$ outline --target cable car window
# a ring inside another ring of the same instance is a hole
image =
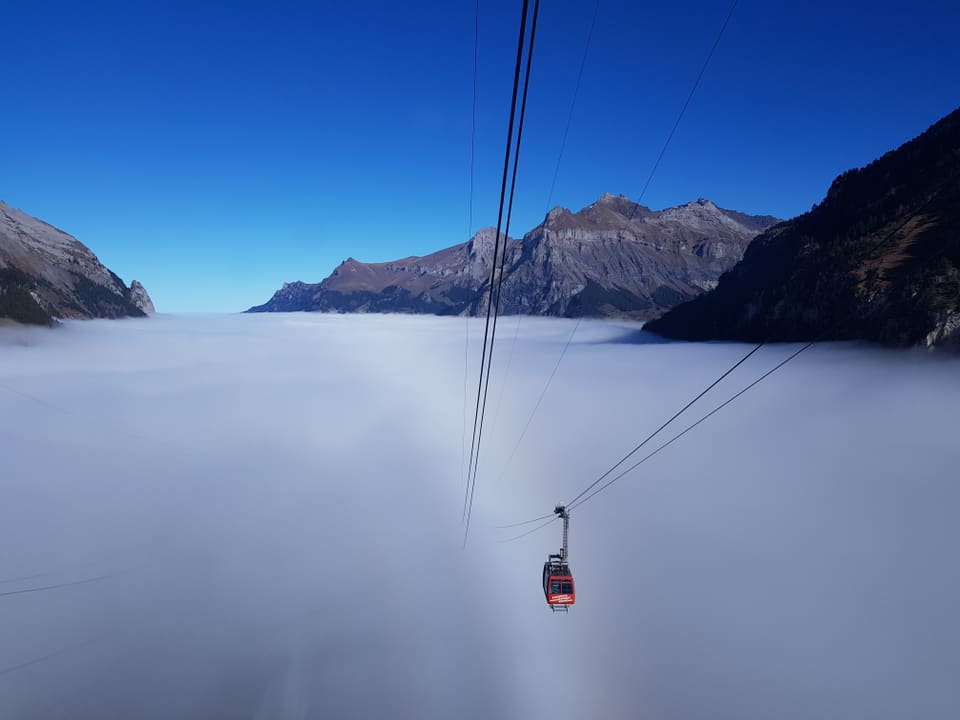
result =
[[[561,585],[560,581],[556,580],[552,580],[550,584],[550,594],[559,594],[561,591]]]
[[[566,594],[572,594],[573,590],[572,581],[564,581],[562,584],[562,592]]]

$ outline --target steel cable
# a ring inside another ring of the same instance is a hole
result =
[[[497,256],[500,243],[507,184],[509,172],[513,133],[523,56],[529,0],[523,0],[508,128],[497,225],[494,243],[482,353],[470,457],[468,465],[468,483],[465,495],[464,514],[465,525],[464,536],[464,548],[468,537],[476,479],[476,468],[482,431],[481,403],[481,399],[485,398],[484,369],[486,363],[488,381],[490,361],[487,354],[492,355],[493,346],[491,337],[488,351],[488,341],[491,315],[493,311],[494,291],[497,269]],[[539,8],[539,0],[536,0],[535,8]],[[504,254],[506,250],[506,238],[504,238]],[[536,20],[535,9],[534,27]]]

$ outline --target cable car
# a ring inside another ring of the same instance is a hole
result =
[[[563,545],[559,554],[550,554],[544,564],[542,580],[544,593],[548,606],[555,612],[559,611],[566,612],[575,602],[575,589],[574,580],[568,564],[568,537],[569,515],[564,506],[558,505],[554,510],[563,520]]]

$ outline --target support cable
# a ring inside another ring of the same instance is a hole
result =
[[[467,234],[468,242],[473,232],[474,190],[475,172],[476,128],[477,104],[479,28],[479,4],[480,0],[476,0],[474,15],[474,54],[472,98],[471,133],[469,191],[468,218],[468,230]],[[466,454],[466,439],[468,390],[469,360],[470,317],[469,311],[465,315],[465,333],[464,356],[462,428],[460,477],[467,483],[469,476],[465,474]]]
[[[59,574],[63,571],[55,571],[49,571],[27,575],[9,578],[7,578],[0,580],[0,585],[26,581]]]
[[[483,400],[477,437],[477,454],[479,454],[492,367],[492,357],[498,320],[505,266],[506,254],[519,161],[519,157],[529,85],[539,5],[540,0],[536,0],[534,6],[521,105],[513,165],[506,221],[504,246],[501,256],[493,316],[493,322],[483,395]],[[477,459],[475,457],[470,502],[471,507],[478,469]],[[468,526],[470,514],[468,510]]]
[[[39,592],[94,583],[117,577],[124,574],[124,572],[117,572],[110,574],[50,585],[9,591],[0,592],[0,597],[26,594]]]
[[[464,547],[468,536],[475,482],[472,478],[476,476],[472,471],[476,461],[478,450],[478,428],[480,417],[480,405],[482,396],[484,377],[483,369],[487,359],[488,341],[493,303],[493,296],[497,267],[497,256],[500,240],[512,144],[514,124],[522,63],[529,0],[523,0],[513,87],[506,145],[496,232],[494,239],[493,254],[482,352],[481,357],[481,370],[479,378],[470,456],[468,467],[468,482],[465,494],[463,519],[465,522]]]
[[[585,495],[641,449],[651,440],[715,387],[762,347],[764,343],[759,343],[743,356],[696,396],[688,402],[672,416],[644,439],[575,497],[566,506],[571,509],[576,505],[577,501]]]
[[[555,517],[555,513],[550,513],[536,518],[506,525],[496,526],[497,529],[510,529],[542,521],[549,518]]]
[[[499,477],[499,481],[504,478],[514,457],[531,425],[534,418],[542,403],[571,343],[573,338],[583,319],[582,315],[577,320],[566,341],[548,378],[533,408],[506,461]]]
[[[553,517],[542,524],[532,529],[515,536],[500,541],[498,542],[505,543],[512,542],[521,539],[538,531],[546,527],[559,519],[555,514]]]
[[[637,200],[637,206],[641,203],[646,193],[649,188],[665,154],[702,80],[725,32],[739,0],[733,0],[713,44],[708,53],[681,109],[660,151]],[[632,221],[636,208],[635,206],[628,221]]]
[[[650,172],[638,198],[627,219],[628,224],[632,222],[633,218],[653,180],[664,156],[703,78],[725,32],[739,0],[733,0],[711,47]],[[559,366],[559,361],[546,383],[539,400],[527,421],[523,435],[535,416],[540,403],[548,390]],[[561,362],[573,340],[579,325],[579,321],[565,343],[560,355]],[[520,444],[519,440],[505,464],[500,477],[504,477]],[[572,103],[561,149],[561,157],[573,113],[573,105]],[[588,38],[588,48],[599,7],[599,0],[595,7],[593,20]],[[578,92],[586,56],[585,50],[577,83]],[[555,184],[560,165],[559,157],[553,182]],[[548,210],[552,198],[553,188],[552,184],[548,204]],[[575,104],[577,92],[574,97]],[[741,361],[746,360],[747,355]]]
[[[0,669],[0,676],[7,674],[52,660],[56,658],[102,641],[106,638],[106,635],[100,635],[62,648],[58,650],[33,659]]]
[[[577,100],[580,90],[584,71],[591,44],[600,6],[600,0],[596,0],[590,25],[579,68],[574,91],[568,115],[548,196],[545,215],[549,211],[560,169],[562,160],[573,118]]]
[[[583,74],[592,40],[600,5],[600,0],[596,0],[590,26],[588,31],[583,53],[580,64],[574,91],[559,151],[544,214],[544,218],[548,214],[559,172],[581,85]],[[512,360],[517,342],[523,314],[518,313],[517,320],[504,373],[504,384],[501,389],[494,417],[494,426],[498,417],[506,386],[506,380],[509,376]],[[536,412],[536,407],[531,413],[526,424],[528,428]],[[552,380],[552,376],[547,382],[544,390],[541,394],[541,401]],[[509,459],[501,472],[500,479],[504,476],[510,463]],[[561,352],[561,360],[570,344],[569,340]],[[519,444],[518,442],[511,454],[511,459]],[[576,331],[575,327],[570,339]]]
[[[583,504],[657,454],[668,446],[688,433],[771,375],[784,366],[813,345],[815,341],[809,341],[779,363],[709,412],[635,463],[578,501],[574,507],[578,507]]]
[[[598,480],[594,482],[566,506],[571,509],[582,504],[623,477],[674,442],[682,437],[790,362],[818,342],[826,338],[830,331],[840,323],[835,322],[786,358],[679,433],[631,466],[595,490]],[[950,179],[938,187],[924,203],[903,220],[892,230],[875,243],[863,254],[864,259],[874,253],[899,234],[904,227],[928,208],[954,180]],[[755,352],[767,342],[765,341],[756,346],[747,356]],[[518,539],[543,527],[539,526],[535,529],[513,539]],[[516,525],[531,523],[537,520],[533,519]],[[637,449],[647,442],[648,438]],[[667,422],[661,429],[666,428]]]

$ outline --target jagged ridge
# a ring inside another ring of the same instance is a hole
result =
[[[774,217],[746,215],[722,209],[706,199],[656,212],[621,197],[607,194],[575,214],[564,208],[551,209],[543,222],[519,240],[508,239],[501,306],[503,314],[626,316],[646,319],[713,286],[720,274],[738,260],[754,235],[778,221]],[[349,257],[320,283],[287,283],[266,304],[251,308],[250,312],[309,310],[343,312],[402,312],[444,314],[477,314],[485,310],[495,229],[485,228],[469,241],[423,257],[411,257],[387,263],[363,263]]]

